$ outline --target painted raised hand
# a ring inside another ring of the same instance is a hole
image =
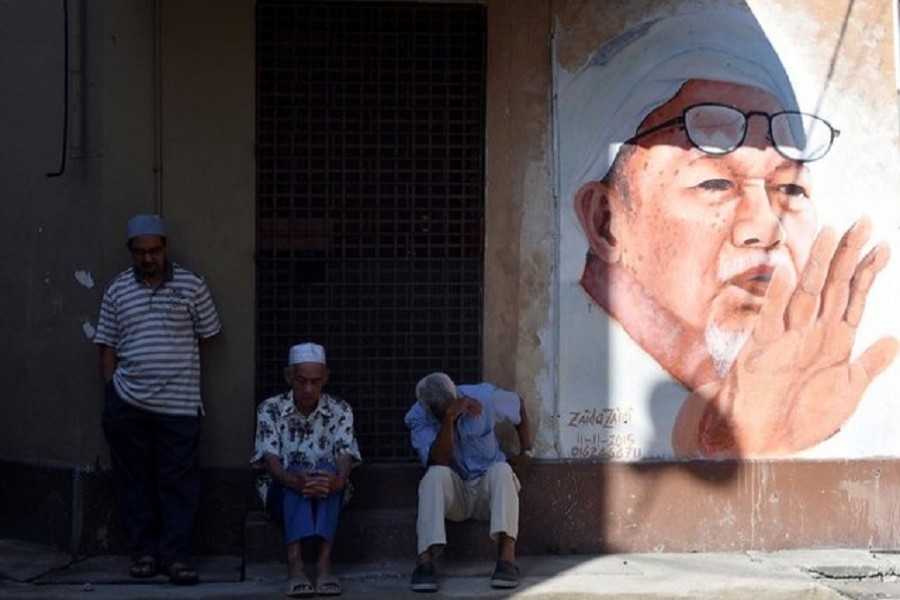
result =
[[[722,380],[697,388],[683,406],[672,435],[676,453],[682,456],[758,456],[790,454],[812,446],[834,435],[854,412],[869,384],[895,360],[899,344],[894,337],[883,337],[862,351],[854,361],[850,358],[870,286],[889,260],[888,245],[877,244],[859,261],[860,252],[871,234],[871,224],[863,219],[850,228],[837,243],[832,229],[825,229],[819,234],[797,287],[792,290],[785,272],[776,269],[751,336]]]

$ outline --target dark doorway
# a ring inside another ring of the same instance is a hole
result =
[[[366,461],[397,461],[412,458],[403,416],[414,399],[414,383],[428,371],[443,370],[462,381],[477,381],[481,376],[484,202],[485,9],[482,5],[341,2],[258,1],[257,6],[257,307],[257,400],[286,389],[282,374],[291,344],[313,340],[326,346],[332,379],[328,389],[354,406],[358,438]]]

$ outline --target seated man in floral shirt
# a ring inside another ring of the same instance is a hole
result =
[[[329,378],[324,348],[318,344],[306,343],[291,347],[285,378],[292,389],[264,401],[258,406],[255,448],[250,464],[265,471],[259,478],[257,486],[269,514],[283,523],[288,553],[289,573],[284,594],[293,597],[341,594],[340,581],[331,573],[331,554],[339,513],[349,482],[350,470],[362,460],[355,437],[352,408],[344,401],[321,391]],[[304,574],[301,540],[320,537],[321,542],[316,564],[316,587]]]

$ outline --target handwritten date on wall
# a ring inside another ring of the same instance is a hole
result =
[[[587,409],[580,411],[569,411],[566,421],[567,426],[578,429],[574,444],[571,449],[571,457],[606,460],[634,460],[642,458],[642,449],[638,444],[634,434],[616,431],[627,427],[633,420],[633,408],[617,408]]]

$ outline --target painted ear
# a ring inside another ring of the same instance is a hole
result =
[[[614,263],[618,261],[621,253],[614,235],[614,216],[611,208],[610,193],[610,187],[607,183],[600,181],[593,181],[585,184],[579,189],[575,196],[575,209],[582,227],[588,239],[591,249],[596,256],[607,263]]]

